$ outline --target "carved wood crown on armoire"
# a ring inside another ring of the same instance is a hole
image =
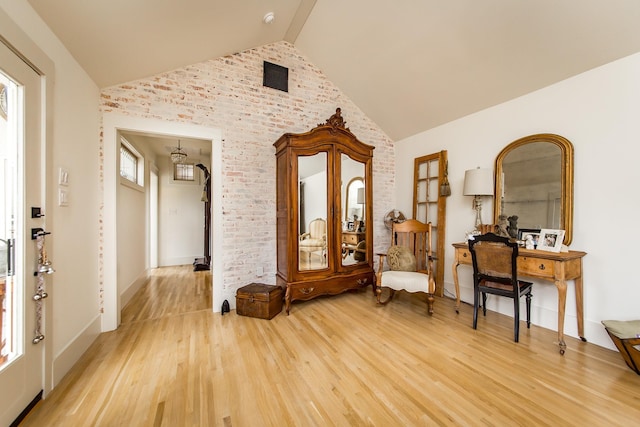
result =
[[[293,301],[310,299],[323,295],[334,295],[371,285],[373,290],[373,272],[372,159],[374,147],[361,142],[347,127],[339,107],[334,115],[308,132],[298,134],[286,133],[275,142],[277,165],[277,264],[276,283],[285,289],[285,307],[288,315]]]

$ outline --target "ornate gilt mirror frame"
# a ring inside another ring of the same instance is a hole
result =
[[[535,134],[517,140],[506,146],[498,155],[495,162],[495,193],[496,198],[494,204],[494,223],[498,224],[503,206],[503,193],[509,189],[505,187],[504,178],[504,172],[503,163],[507,155],[511,154],[516,150],[529,144],[536,143],[547,143],[555,145],[560,149],[560,186],[561,190],[560,201],[561,206],[560,217],[560,228],[565,230],[564,244],[568,245],[572,242],[573,221],[573,146],[570,141],[561,136],[553,134]]]

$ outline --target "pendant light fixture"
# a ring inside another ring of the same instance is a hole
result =
[[[180,140],[178,140],[178,146],[171,153],[171,159],[174,164],[182,164],[185,162],[187,155],[185,151],[181,149],[180,144]]]

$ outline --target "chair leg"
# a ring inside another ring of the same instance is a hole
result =
[[[389,289],[389,295],[386,300],[382,301],[381,299],[382,291],[382,286],[378,285],[376,285],[376,291],[375,289],[378,304],[383,305],[387,304],[394,296],[395,292],[396,291],[390,288]]]
[[[519,298],[514,298],[514,340],[516,343],[519,342],[519,311],[520,303]]]
[[[483,292],[482,295],[482,302],[483,316],[487,317],[486,316],[486,306],[487,294]]]
[[[433,310],[434,302],[435,298],[434,298],[433,294],[429,293],[427,296],[428,313],[429,315],[433,315],[434,309]]]
[[[529,293],[526,294],[526,305],[527,325],[528,330],[530,328],[531,320],[530,322],[531,306],[531,300],[532,296],[530,291]]]
[[[476,291],[474,291],[474,301],[473,322],[473,329],[477,329],[478,310],[479,308],[479,293],[476,289]]]

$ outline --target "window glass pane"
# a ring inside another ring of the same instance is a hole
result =
[[[19,337],[24,334],[21,309],[23,304],[19,290],[23,287],[20,272],[16,276],[14,249],[16,245],[15,235],[20,235],[21,223],[18,207],[20,196],[19,188],[23,183],[22,178],[24,173],[18,163],[19,154],[23,148],[22,144],[23,140],[19,130],[25,119],[23,108],[19,108],[24,104],[24,90],[9,76],[0,71],[0,369],[5,367],[23,353],[23,349],[20,343]]]
[[[185,164],[181,163],[179,164],[174,164],[174,180],[179,181],[194,181],[194,164]]]
[[[137,184],[137,164],[138,160],[136,156],[127,148],[123,145],[121,145],[120,150],[120,175],[125,178]]]

